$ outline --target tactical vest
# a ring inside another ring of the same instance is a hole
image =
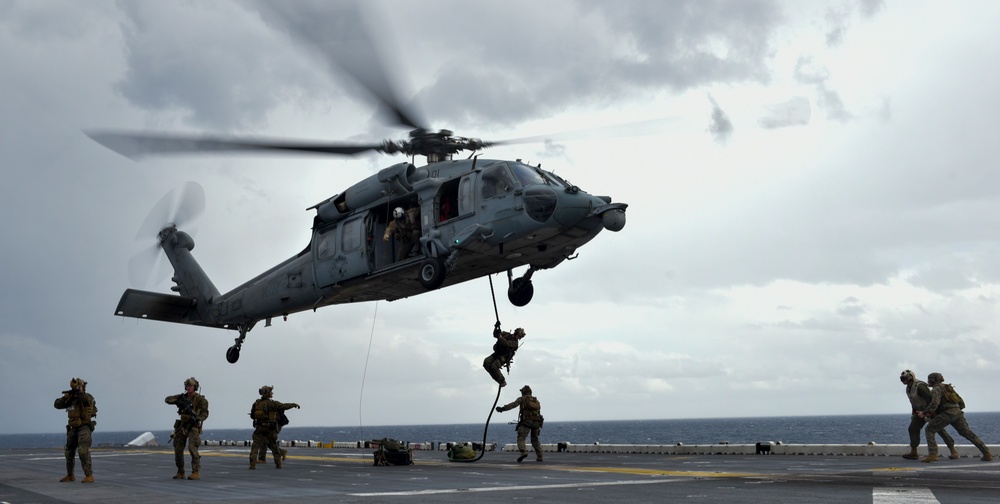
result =
[[[540,408],[540,402],[536,397],[529,395],[522,399],[520,411],[521,421],[526,424],[532,426],[541,419]]]
[[[95,402],[88,394],[81,393],[81,397],[74,401],[73,405],[67,409],[69,427],[76,429],[84,425],[92,425],[92,417],[96,415],[97,410]]]
[[[925,382],[918,380],[914,380],[913,384],[907,388],[906,393],[913,409],[920,411],[926,409],[930,402],[930,399],[920,396],[918,393],[920,384],[927,386]]]
[[[278,412],[276,408],[272,408],[271,405],[272,401],[265,399],[258,399],[253,405],[251,417],[257,422],[274,423],[278,421]]]

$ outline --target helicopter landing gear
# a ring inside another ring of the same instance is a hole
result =
[[[239,326],[240,336],[235,339],[235,344],[231,347],[227,349],[226,356],[227,361],[231,364],[235,364],[238,360],[240,356],[240,352],[242,344],[244,341],[249,328],[243,326]]]
[[[446,271],[446,267],[444,261],[438,257],[429,257],[423,261],[420,267],[418,278],[422,286],[428,290],[433,290],[439,288],[444,282]]]
[[[531,300],[533,296],[533,285],[530,278],[535,269],[530,268],[525,275],[516,279],[512,279],[512,271],[508,269],[508,282],[509,280],[508,297],[509,301],[515,306],[521,307],[527,305]]]

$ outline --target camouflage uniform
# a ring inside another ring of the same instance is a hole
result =
[[[507,405],[497,407],[496,412],[503,412],[519,406],[519,420],[516,427],[517,435],[517,444],[520,454],[516,462],[521,462],[527,455],[526,445],[525,441],[530,431],[531,437],[531,445],[536,454],[536,461],[543,461],[542,449],[539,438],[540,430],[543,425],[544,419],[540,412],[540,404],[532,394],[531,388],[526,385],[520,389],[522,396]]]
[[[506,381],[500,369],[511,361],[519,345],[519,340],[525,336],[526,334],[522,328],[516,328],[513,334],[500,330],[499,325],[495,326],[493,335],[497,340],[493,347],[493,353],[484,359],[483,366],[494,380],[502,387],[506,386]]]
[[[931,402],[931,390],[925,382],[917,379],[912,371],[906,370],[900,374],[900,381],[906,385],[905,393],[911,405],[911,418],[908,429],[911,451],[902,457],[913,460],[918,459],[917,448],[920,443],[920,434],[928,420],[923,416],[923,412]],[[939,434],[943,438],[951,453],[950,458],[955,459],[960,458],[955,446],[955,441],[947,431],[942,430]]]
[[[387,226],[382,239],[387,242],[393,234],[398,245],[398,250],[395,260],[398,261],[405,259],[419,242],[421,234],[420,216],[420,211],[418,207],[413,207],[405,211],[402,218],[394,218]]]
[[[55,399],[54,404],[55,409],[66,409],[68,416],[66,443],[64,447],[66,462],[67,475],[59,481],[63,482],[74,481],[75,457],[78,451],[81,463],[85,476],[83,483],[93,483],[92,466],[90,448],[92,441],[92,432],[97,424],[93,418],[97,413],[96,402],[92,395],[85,391],[86,382],[78,378],[73,378],[70,383],[70,390],[64,391],[62,397]]]
[[[262,397],[253,403],[250,414],[254,422],[253,442],[251,448],[249,469],[254,469],[259,458],[264,458],[260,454],[265,446],[271,450],[275,463],[276,468],[282,468],[282,462],[287,452],[278,446],[278,433],[280,429],[278,421],[280,413],[292,408],[300,408],[297,403],[282,403],[273,399],[273,387],[265,386],[258,390]]]
[[[964,401],[957,402],[949,402],[945,394],[946,385],[941,373],[931,373],[928,377],[928,383],[931,387],[931,400],[924,412],[926,417],[931,419],[925,428],[929,454],[921,461],[926,462],[933,462],[937,460],[938,449],[935,438],[935,434],[943,431],[949,425],[955,428],[958,433],[968,440],[980,450],[982,454],[981,460],[986,461],[992,460],[992,456],[988,448],[982,440],[972,431],[964,417]]]
[[[178,471],[173,479],[184,479],[184,449],[186,444],[191,456],[192,471],[188,480],[200,480],[200,457],[199,448],[201,441],[202,424],[209,416],[209,405],[207,399],[196,392],[200,388],[197,380],[192,377],[185,381],[186,393],[166,396],[165,403],[178,406],[179,419],[175,421],[173,435],[173,443],[175,455],[175,464]],[[190,403],[190,412],[183,406],[185,402]]]

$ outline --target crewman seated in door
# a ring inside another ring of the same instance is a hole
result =
[[[383,238],[384,241],[388,241],[390,236],[394,236],[397,244],[398,250],[394,260],[398,261],[404,259],[411,253],[419,242],[421,233],[420,222],[420,212],[419,207],[414,206],[405,211],[400,207],[396,207],[393,211],[393,218],[387,225]]]

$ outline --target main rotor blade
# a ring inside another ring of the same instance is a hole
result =
[[[659,134],[664,132],[664,126],[677,121],[679,117],[669,117],[610,125],[559,133],[526,137],[489,142],[491,146],[537,143],[548,141],[578,140],[587,139],[633,137]]]
[[[265,22],[283,31],[306,47],[319,53],[333,71],[341,70],[349,75],[386,108],[394,122],[412,129],[430,129],[427,121],[414,104],[404,104],[397,83],[403,76],[399,70],[403,67],[393,61],[377,46],[400,47],[385,41],[392,34],[386,30],[380,32],[378,38],[373,36],[372,24],[366,18],[381,18],[370,3],[352,2],[337,4],[318,2],[314,4],[299,2],[261,2],[258,6]]]
[[[301,141],[270,139],[245,140],[206,136],[160,134],[143,134],[119,132],[93,131],[84,131],[90,138],[113,151],[134,160],[153,155],[162,155],[192,153],[219,153],[264,152],[295,154],[355,155],[363,152],[379,150],[383,144],[312,143]]]

